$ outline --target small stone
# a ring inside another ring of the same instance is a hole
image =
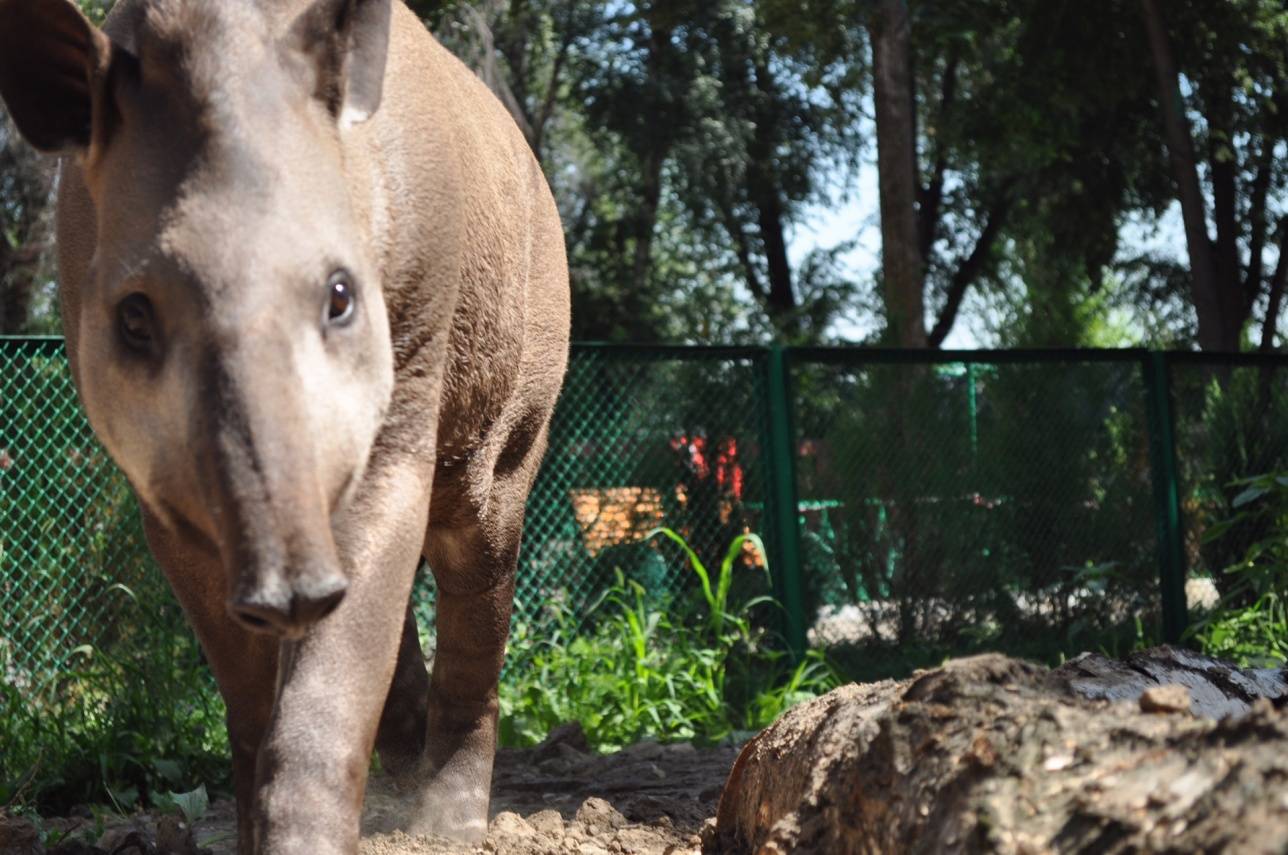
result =
[[[656,741],[649,740],[645,740],[623,749],[620,753],[625,758],[629,758],[633,760],[651,760],[658,757],[665,752],[666,748]]]
[[[963,761],[974,764],[984,769],[992,768],[997,763],[997,755],[996,750],[991,741],[987,736],[981,733],[975,737],[968,752],[963,756]]]
[[[527,819],[530,826],[539,833],[554,836],[562,835],[564,830],[564,824],[561,814],[555,810],[548,809],[537,812]]]
[[[108,852],[120,851],[125,855],[132,855],[151,852],[154,848],[153,836],[150,830],[137,823],[125,825],[120,825],[107,829],[97,842],[97,847]]]
[[[79,837],[72,837],[61,841],[55,846],[47,851],[47,855],[112,855],[108,850],[87,842]],[[148,855],[154,850],[134,847],[117,850],[124,855],[132,855],[136,852]],[[39,852],[43,850],[35,849],[33,850],[24,850],[22,855],[28,855],[32,852]]]
[[[579,753],[585,754],[590,750],[584,730],[579,722],[573,721],[556,727],[551,730],[544,741],[533,750],[533,757],[539,761],[548,757],[559,755],[561,747],[570,748]]]
[[[198,855],[198,849],[191,826],[176,816],[168,815],[162,817],[157,821],[156,838],[156,849],[159,855]]]
[[[718,837],[718,830],[715,818],[709,818],[704,821],[699,833],[701,847],[703,851],[715,851],[717,847]]]
[[[585,800],[577,812],[575,819],[592,832],[596,832],[621,828],[627,824],[626,818],[614,807],[604,799],[596,797],[592,797]]]
[[[490,829],[491,833],[521,836],[531,836],[537,833],[535,828],[519,814],[509,811],[505,811],[497,814],[492,821]]]
[[[35,825],[28,820],[17,817],[0,816],[0,855],[6,855],[38,851],[39,843],[39,832]]]
[[[1168,684],[1149,688],[1142,693],[1139,700],[1139,705],[1142,712],[1163,714],[1182,713],[1192,713],[1192,700],[1190,692],[1186,686],[1178,684]]]
[[[665,780],[667,777],[667,773],[656,763],[650,762],[648,765],[648,770],[651,776],[658,780]]]

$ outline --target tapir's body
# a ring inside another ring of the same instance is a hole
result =
[[[477,839],[485,829],[497,713],[496,688],[508,628],[524,502],[536,472],[566,361],[569,306],[562,232],[547,184],[525,141],[500,103],[395,0],[121,0],[104,28],[111,43],[59,0],[0,0],[0,88],[23,132],[42,149],[65,152],[57,220],[63,320],[74,375],[93,426],[136,488],[153,550],[198,633],[228,704],[242,852],[353,852],[371,748],[413,793],[409,829]],[[431,680],[426,674],[407,602],[420,557],[428,558],[436,577],[438,644]],[[56,69],[32,83],[28,67],[45,62]]]

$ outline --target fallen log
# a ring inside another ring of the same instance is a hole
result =
[[[1104,657],[1082,657],[1055,671],[995,654],[957,660],[904,681],[847,686],[794,709],[748,743],[736,761],[722,794],[716,824],[704,837],[704,853],[1034,852],[1124,853],[1142,851],[1288,852],[1288,713],[1269,699],[1285,695],[1284,673],[1245,672],[1186,653],[1163,649],[1127,661],[1126,674]],[[1245,713],[1216,720],[1194,715],[1237,706]],[[1222,682],[1239,687],[1217,698]]]

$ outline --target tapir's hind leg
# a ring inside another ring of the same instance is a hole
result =
[[[414,833],[435,834],[466,840],[479,840],[486,832],[491,776],[497,736],[498,704],[497,686],[509,631],[525,501],[546,443],[544,424],[526,433],[522,427],[511,434],[503,449],[490,457],[486,481],[473,472],[468,481],[490,486],[480,514],[459,491],[434,487],[426,553],[437,584],[436,618],[437,640],[430,686],[425,778],[409,830]],[[446,508],[436,503],[452,501],[457,506]],[[482,455],[473,466],[488,458]]]
[[[405,785],[409,776],[417,771],[425,747],[428,710],[429,677],[424,661],[413,611],[409,600],[393,678],[378,727],[376,746],[384,769]]]
[[[226,609],[224,572],[215,555],[178,537],[144,510],[144,529],[151,549],[194,628],[226,704],[238,820],[238,851],[244,855],[251,854],[256,755],[272,717],[278,661],[278,640],[250,632],[232,620]]]

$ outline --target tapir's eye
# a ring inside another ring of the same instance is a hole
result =
[[[118,305],[118,327],[122,341],[131,349],[145,353],[150,352],[155,345],[154,313],[150,300],[142,294],[136,293],[124,298]]]
[[[333,325],[342,325],[348,322],[353,316],[356,302],[351,277],[347,271],[340,270],[332,274],[328,283],[327,322]]]

